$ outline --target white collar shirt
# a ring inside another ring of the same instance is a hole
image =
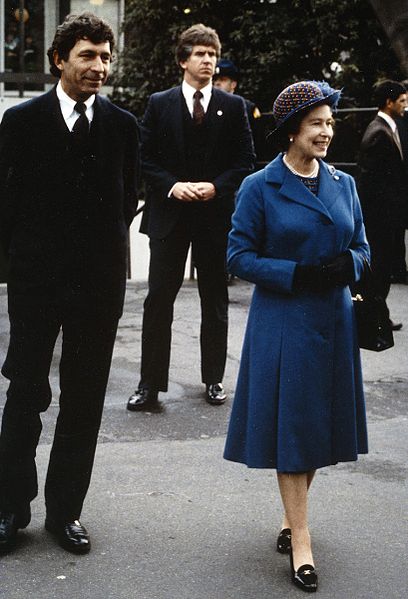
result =
[[[69,131],[71,131],[76,121],[80,115],[74,109],[77,102],[67,95],[62,86],[61,81],[59,81],[56,90],[57,96],[59,100],[62,114]],[[94,114],[94,110],[95,94],[92,94],[84,103],[86,106],[86,110],[85,114],[91,124]]]
[[[391,117],[387,114],[381,111],[378,111],[378,116],[385,120],[386,122],[390,127],[393,133],[397,130],[397,126],[396,123],[392,117]]]
[[[182,86],[182,92],[191,116],[193,115],[193,107],[194,99],[193,97],[197,89],[193,87],[184,80],[183,79]],[[212,82],[211,82],[199,90],[203,95],[200,101],[204,109],[206,113],[211,99],[212,91]]]

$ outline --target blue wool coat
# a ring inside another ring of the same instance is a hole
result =
[[[361,277],[364,259],[370,255],[353,177],[321,162],[318,197],[311,193],[301,181],[286,168],[280,155],[264,169],[246,178],[239,191],[229,239],[228,264],[230,272],[256,284],[249,313],[239,373],[224,455],[226,459],[244,463],[250,467],[274,468],[282,472],[303,472],[339,462],[357,460],[357,453],[367,453],[367,438],[363,386],[351,294],[348,287],[337,287],[321,293],[291,291],[296,264],[318,264],[326,262],[349,249],[352,254],[356,281]]]

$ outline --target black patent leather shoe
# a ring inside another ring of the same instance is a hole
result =
[[[18,529],[24,528],[29,524],[31,516],[28,508],[27,513],[22,515],[18,515],[14,513],[5,511],[0,511],[0,553],[6,554],[13,549],[16,542]]]
[[[224,403],[227,397],[224,391],[223,386],[220,382],[215,384],[206,384],[206,400],[209,404],[214,405],[220,405]]]
[[[404,284],[404,285],[408,284],[408,276],[406,272],[402,272],[402,273],[393,274],[390,278],[390,282],[393,284]]]
[[[390,319],[391,330],[392,329],[394,331],[398,331],[402,329],[403,325],[402,323],[396,323]]]
[[[73,553],[80,554],[88,553],[91,547],[90,538],[86,529],[78,519],[72,522],[57,522],[47,517],[45,523],[46,530],[54,535],[62,548]]]
[[[293,563],[293,555],[291,550],[290,553],[290,560],[291,564],[292,580],[295,585],[299,588],[306,592],[316,592],[318,584],[318,578],[317,573],[314,567],[309,564],[305,564],[301,566],[295,571]]]
[[[127,405],[127,409],[131,411],[140,411],[159,412],[163,411],[163,405],[158,399],[158,391],[146,388],[139,388],[129,397]]]
[[[291,550],[291,528],[286,528],[281,530],[278,536],[277,541],[277,551],[282,554],[290,554]]]

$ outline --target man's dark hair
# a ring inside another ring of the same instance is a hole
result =
[[[113,52],[115,42],[113,30],[108,23],[102,19],[89,12],[85,12],[80,14],[69,14],[62,23],[58,26],[51,46],[47,52],[50,65],[50,71],[55,77],[60,77],[61,73],[54,63],[54,53],[56,52],[60,59],[67,61],[71,50],[80,39],[89,39],[92,43],[97,44],[109,41],[111,53]]]
[[[383,80],[375,85],[374,90],[374,99],[378,108],[381,109],[385,108],[387,100],[389,99],[394,102],[398,99],[400,95],[406,93],[406,89],[403,84],[396,81],[388,80]]]
[[[176,53],[175,51],[177,65],[178,63],[186,61],[192,53],[193,47],[199,45],[213,47],[216,52],[217,58],[219,58],[221,51],[221,44],[217,32],[211,28],[200,23],[192,26],[180,34],[176,48]]]

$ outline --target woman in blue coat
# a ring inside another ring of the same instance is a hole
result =
[[[361,367],[349,284],[359,279],[369,254],[358,198],[353,178],[322,162],[333,135],[333,110],[341,93],[320,82],[303,81],[285,88],[275,101],[273,111],[277,126],[275,133],[285,151],[262,170],[246,178],[239,191],[229,239],[228,264],[231,273],[256,284],[249,313],[239,374],[225,450],[225,459],[244,463],[252,468],[276,468],[285,514],[277,545],[279,552],[291,554],[293,583],[308,592],[317,590],[317,575],[315,570],[307,521],[307,493],[316,469],[339,462],[356,460],[359,453],[367,453],[367,436]]]

